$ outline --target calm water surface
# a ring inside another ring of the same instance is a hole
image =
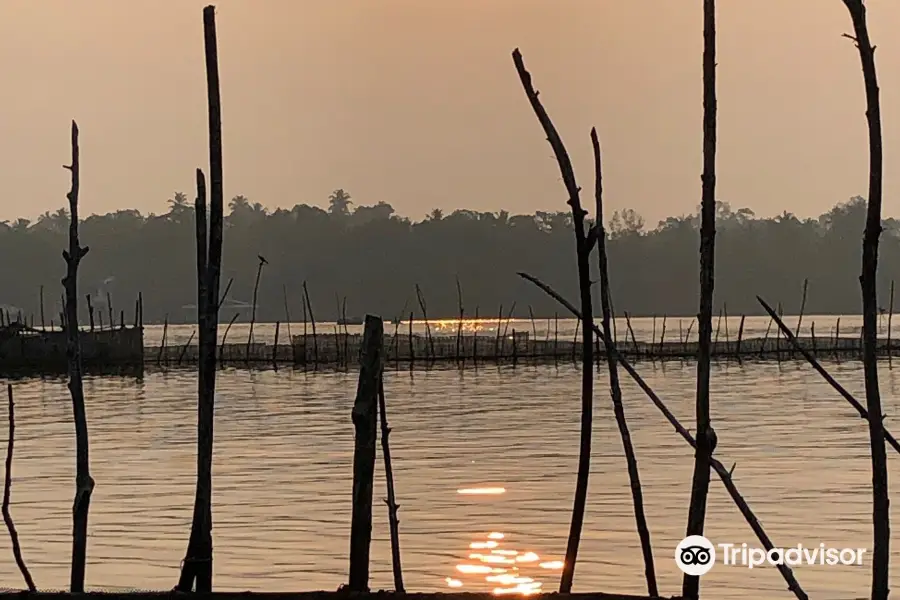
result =
[[[573,366],[518,366],[465,371],[387,372],[386,383],[406,585],[413,590],[488,590],[530,580],[532,588],[556,589],[569,525],[578,449],[579,378]],[[334,589],[346,579],[349,528],[353,429],[349,418],[356,374],[224,370],[218,376],[214,470],[215,583],[218,589],[265,590]],[[725,464],[737,463],[734,479],[777,545],[871,547],[871,482],[865,424],[805,363],[723,364],[713,370],[714,420],[720,441],[716,454]],[[193,372],[156,372],[141,379],[95,378],[86,382],[93,474],[97,482],[91,508],[87,579],[90,587],[169,589],[175,584],[189,534],[195,469],[196,385]],[[67,586],[74,476],[74,442],[70,399],[62,380],[25,380],[16,383],[17,435],[12,508],[26,558],[41,589]],[[609,403],[604,366],[597,374],[594,445],[588,509],[575,580],[575,591],[644,592],[643,568],[620,440]],[[693,454],[631,381],[624,377],[625,404],[638,456],[661,591],[679,593],[681,576],[673,561],[674,546],[684,536]],[[702,578],[706,597],[728,599],[790,597],[775,568],[718,567]],[[813,598],[846,600],[867,595],[871,565],[868,555],[863,567],[796,567],[798,581]],[[691,425],[696,369],[692,363],[644,364],[640,372],[687,426]],[[714,541],[759,544],[716,477],[712,480],[706,535]],[[374,588],[392,587],[384,482],[378,466],[372,564]],[[859,363],[829,364],[833,374],[853,392],[863,393]],[[882,392],[889,417],[897,408],[898,372],[882,364]],[[18,588],[23,585],[10,555],[0,562],[0,586]],[[503,487],[504,493],[467,495],[459,490]],[[898,462],[891,458],[891,481],[898,481]],[[507,570],[492,576],[477,567]],[[895,540],[893,565],[900,560]]]

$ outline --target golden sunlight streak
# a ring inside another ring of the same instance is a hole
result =
[[[500,495],[505,493],[506,489],[502,487],[486,487],[484,488],[468,488],[458,489],[456,493],[463,495]]]

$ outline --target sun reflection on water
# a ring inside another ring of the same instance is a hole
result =
[[[547,571],[557,571],[562,569],[564,562],[557,560],[547,560],[541,561],[541,557],[533,551],[523,551],[513,548],[501,548],[501,543],[497,540],[503,540],[505,545],[509,544],[505,533],[495,531],[480,537],[469,544],[469,549],[488,551],[467,554],[469,562],[456,564],[456,573],[469,576],[464,580],[448,577],[444,580],[450,588],[469,588],[473,591],[489,591],[495,595],[531,595],[541,593],[543,584],[538,577]]]

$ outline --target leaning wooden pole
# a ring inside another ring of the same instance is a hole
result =
[[[511,55],[528,100],[554,152],[569,197],[568,202],[572,212],[576,244],[576,251],[583,323],[582,332],[582,406],[579,460],[573,512],[559,592],[565,594],[571,593],[586,504],[590,466],[592,423],[593,360],[593,326],[590,272],[590,256],[596,233],[590,236],[585,234],[584,221],[587,213],[582,207],[572,165],[567,151],[556,129],[538,97],[538,92],[534,89],[530,73],[526,70],[520,50],[515,49]]]
[[[14,450],[15,428],[14,399],[12,385],[8,383],[7,387],[8,397],[8,441],[5,468],[5,479],[2,506],[2,515],[10,537],[14,559],[23,577],[30,592],[36,592],[36,586],[22,555],[18,535],[9,509],[11,493],[13,454]]]
[[[883,414],[878,381],[877,352],[877,264],[879,239],[882,229],[881,217],[882,207],[882,138],[879,93],[874,56],[875,49],[870,40],[867,27],[866,10],[863,0],[843,0],[850,14],[854,30],[853,38],[859,51],[866,95],[866,112],[869,142],[869,185],[867,215],[863,241],[862,266],[860,278],[863,308],[863,355],[866,397],[872,461],[874,542],[873,553],[872,598],[879,600],[886,599],[889,593],[890,529],[890,516]]]
[[[398,512],[399,506],[396,501],[391,455],[389,443],[389,437],[392,430],[387,421],[386,408],[383,380],[383,370],[378,381],[378,397],[381,431],[381,440],[387,492],[387,496],[385,500],[388,510],[393,574],[395,591],[399,593],[405,593],[402,574],[401,557],[399,541],[399,523]]]
[[[716,88],[716,61],[715,0],[704,0],[703,101],[703,161],[700,240],[700,305],[698,317],[699,348],[698,353],[696,401],[696,449],[686,536],[702,536],[704,531],[710,476],[710,460],[716,444],[716,436],[711,424],[710,409],[711,334],[714,287],[715,228],[716,208],[715,190],[716,178],[716,115],[717,111]],[[700,576],[685,574],[683,580],[682,595],[687,599],[699,598]]]
[[[383,321],[378,317],[366,315],[360,357],[360,370],[357,392],[351,415],[355,430],[355,441],[353,463],[352,509],[349,560],[349,591],[368,593],[374,477],[376,453],[378,387],[383,367]]]
[[[208,101],[208,109],[210,176],[208,230],[205,217],[206,193],[205,179],[201,170],[197,169],[197,257],[199,350],[200,354],[198,386],[198,433],[197,480],[191,532],[187,551],[176,590],[186,592],[191,590],[196,580],[196,592],[210,592],[212,588],[212,514],[211,507],[214,409],[216,374],[216,349],[219,309],[219,292],[222,261],[223,231],[223,180],[221,110],[215,14],[215,7],[211,5],[203,8],[203,15]],[[203,246],[208,239],[208,247]]]
[[[602,177],[602,162],[599,142],[596,130],[592,128],[591,135],[595,166],[595,227],[599,258],[600,288],[603,333],[602,338],[606,349],[605,353],[609,372],[610,390],[616,420],[622,441],[630,482],[637,529],[641,543],[648,591],[648,595],[655,597],[659,595],[655,571],[650,533],[644,510],[642,489],[637,461],[624,411],[616,356],[609,349],[615,347],[611,333],[611,312],[608,293],[610,287],[606,246],[606,233],[603,222]]]
[[[807,361],[820,376],[847,401],[863,419],[869,419],[869,414],[859,401],[831,376],[821,365],[815,357],[800,344],[798,340],[775,312],[760,296],[756,297],[766,312],[770,314],[789,342]],[[900,444],[887,429],[883,428],[884,439],[900,454]]]
[[[62,282],[65,289],[65,306],[69,381],[68,385],[72,398],[76,437],[76,491],[73,506],[73,541],[71,562],[70,593],[84,593],[89,506],[95,483],[90,474],[89,461],[89,439],[82,378],[82,365],[77,303],[77,280],[79,264],[89,251],[89,247],[81,247],[78,232],[79,159],[78,125],[73,121],[71,127],[72,164],[66,167],[71,173],[71,189],[68,195],[70,216],[69,247],[63,254],[67,267],[67,273]]]
[[[720,478],[732,499],[766,551],[771,551],[775,546],[764,530],[749,505],[738,490],[732,478],[735,465],[729,470],[713,456],[710,460],[710,466]],[[614,345],[608,352],[612,352],[622,367],[683,439],[695,450],[698,443],[690,433],[677,419],[658,396],[628,361],[618,351]],[[531,282],[563,306],[581,323],[582,314],[574,305],[545,283],[535,277],[523,272],[517,272],[519,276]],[[799,585],[790,567],[784,563],[775,565],[790,589],[799,600],[808,600],[808,596]],[[602,338],[602,330],[594,323],[595,333]]]

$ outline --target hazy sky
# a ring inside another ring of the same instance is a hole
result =
[[[359,203],[390,202],[400,213],[419,219],[434,207],[527,212],[567,208],[555,161],[519,84],[509,53],[518,46],[549,111],[573,155],[580,185],[592,189],[589,127],[597,125],[603,147],[608,210],[630,206],[645,216],[649,225],[666,216],[693,210],[700,198],[702,1],[680,0],[220,0],[217,11],[223,102],[226,197],[242,194],[269,207],[324,203],[333,188],[345,187]],[[68,187],[69,120],[76,118],[82,130],[82,211],[88,213],[130,208],[161,213],[176,189],[193,198],[193,169],[208,164],[201,1],[3,0],[0,4],[0,77],[1,219],[30,218],[63,205]],[[786,210],[810,216],[867,189],[867,155],[863,84],[856,48],[840,35],[851,30],[848,13],[840,0],[719,0],[719,114],[718,198],[767,216]],[[885,213],[900,215],[895,198],[900,188],[895,150],[900,144],[900,37],[900,1],[869,0],[869,18],[881,83],[885,142]]]

